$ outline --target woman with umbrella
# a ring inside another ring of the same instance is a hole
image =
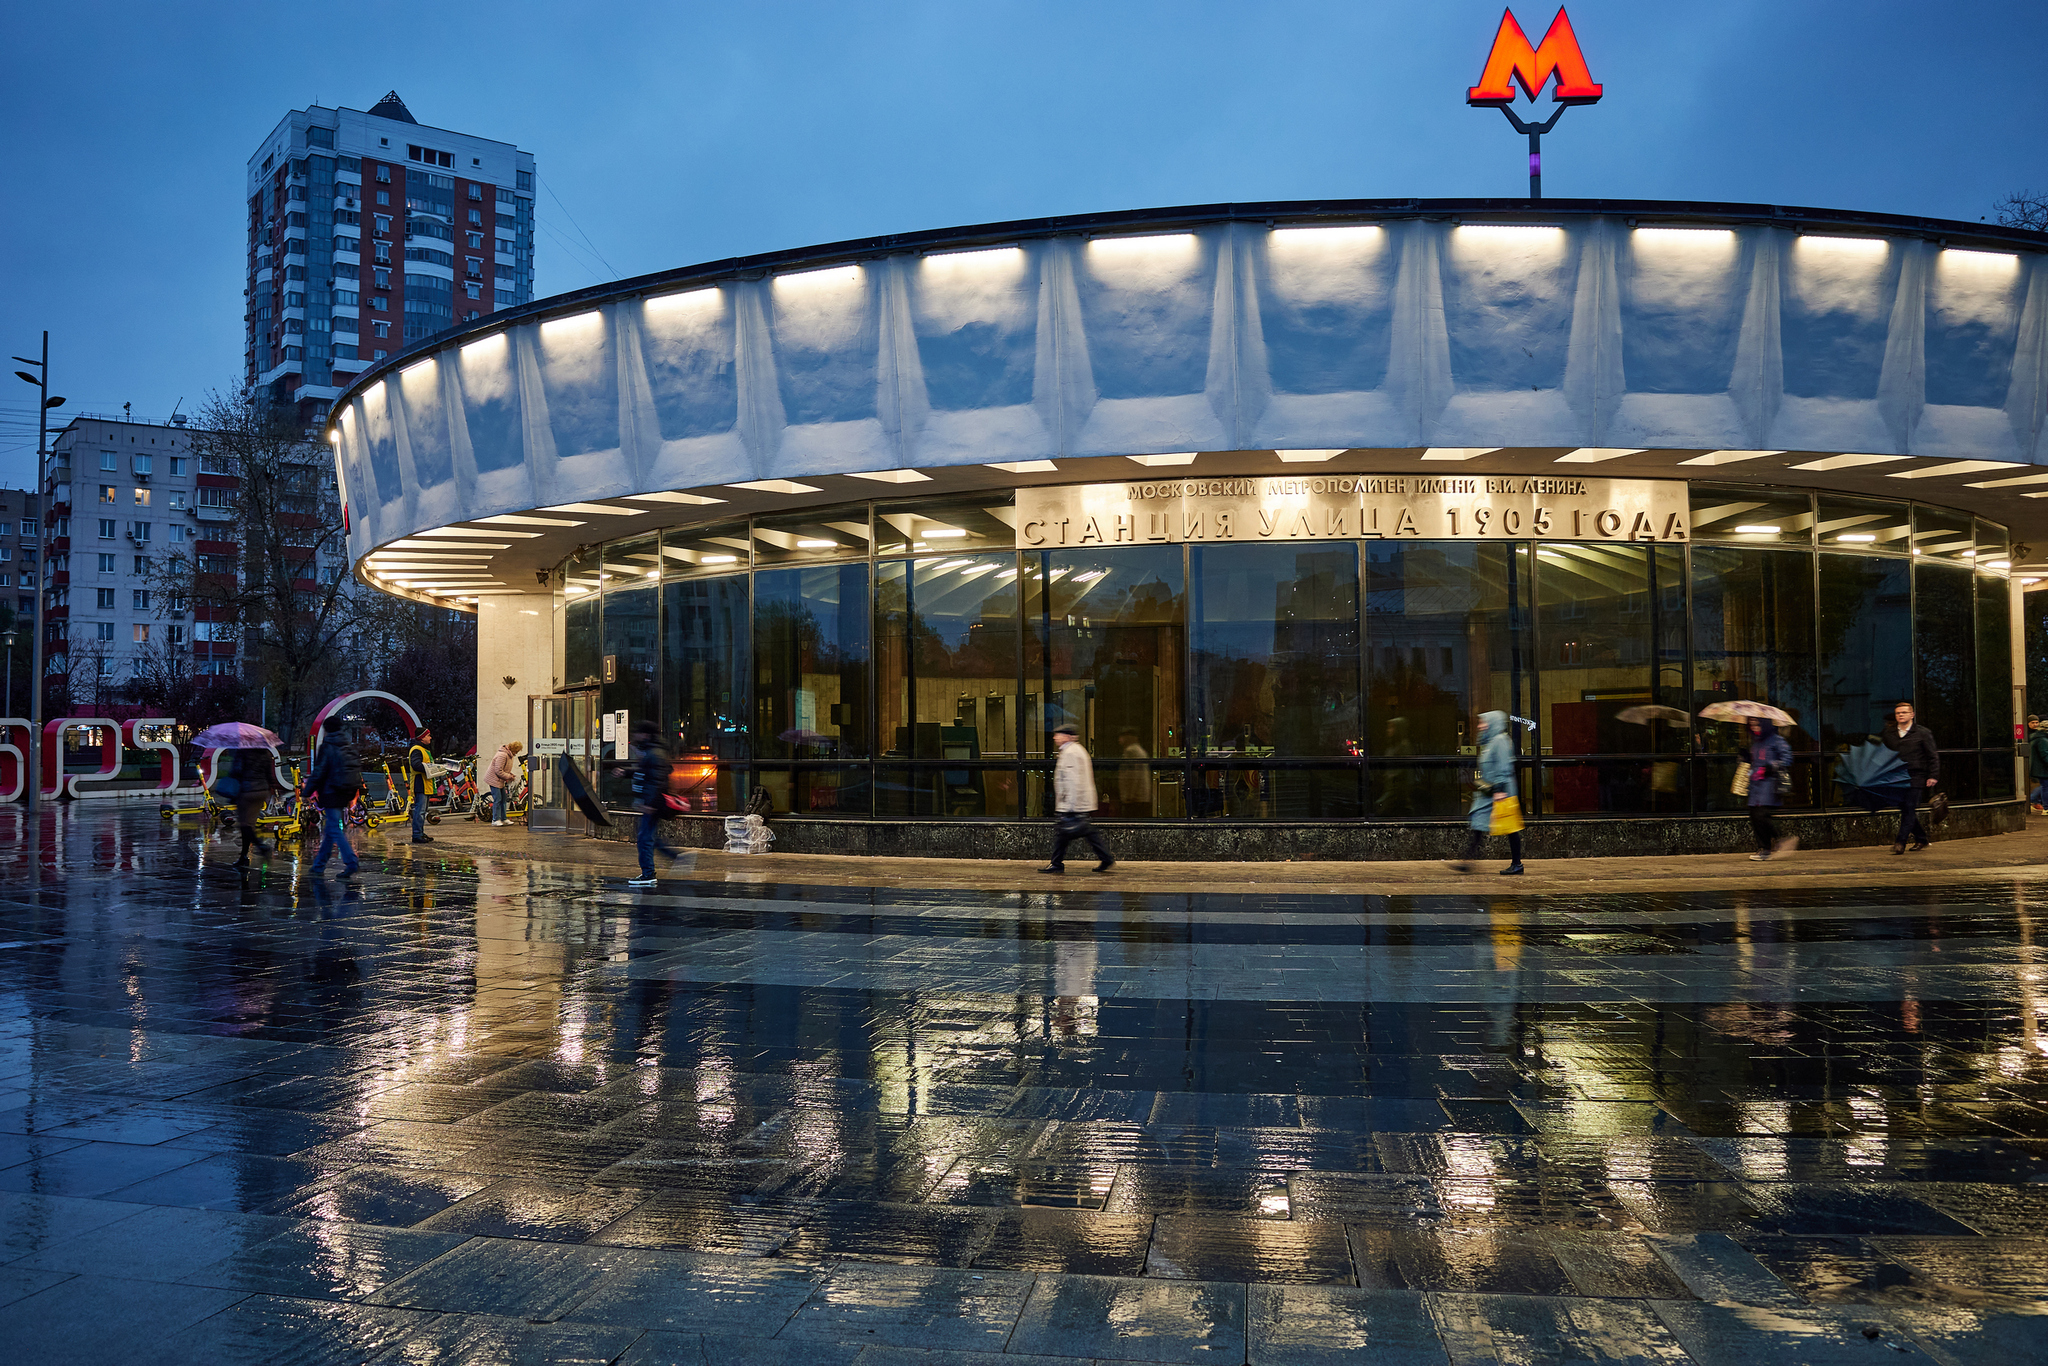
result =
[[[224,723],[211,727],[192,738],[194,744],[205,749],[226,749],[231,763],[225,776],[233,791],[224,794],[232,797],[242,843],[235,867],[248,868],[251,846],[266,857],[271,851],[260,839],[258,822],[274,791],[274,763],[279,737],[265,728],[244,723]],[[220,777],[215,778],[216,791],[224,785]]]
[[[1783,784],[1791,766],[1791,751],[1777,727],[1796,724],[1791,717],[1780,709],[1756,702],[1715,703],[1699,713],[1704,719],[1744,722],[1749,733],[1749,744],[1743,749],[1744,767],[1737,783],[1737,791],[1746,790],[1746,803],[1757,851],[1750,856],[1752,861],[1763,861],[1796,848],[1796,837],[1779,838],[1772,813],[1781,803]]]

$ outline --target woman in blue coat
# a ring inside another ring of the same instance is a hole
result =
[[[1752,861],[1768,861],[1774,854],[1788,851],[1797,841],[1778,838],[1773,817],[1774,809],[1781,804],[1782,787],[1791,763],[1790,747],[1770,720],[1752,718],[1748,723],[1750,742],[1744,753],[1750,777],[1747,799],[1748,811],[1757,851],[1750,856]]]
[[[1469,814],[1470,833],[1464,853],[1453,865],[1458,871],[1469,871],[1471,861],[1478,856],[1484,841],[1492,829],[1496,801],[1518,796],[1513,745],[1508,732],[1509,719],[1506,713],[1496,710],[1482,713],[1479,718],[1478,753],[1478,774]],[[1525,871],[1522,859],[1522,834],[1518,831],[1507,834],[1512,862],[1500,875],[1522,875]]]

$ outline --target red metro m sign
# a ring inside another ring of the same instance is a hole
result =
[[[1557,83],[1552,99],[1559,104],[1591,104],[1602,98],[1603,87],[1593,81],[1567,14],[1560,8],[1539,46],[1533,47],[1511,11],[1505,11],[1478,84],[1467,91],[1467,104],[1478,106],[1506,106],[1515,100],[1515,83],[1530,100],[1535,101],[1554,75]]]
[[[1516,131],[1529,136],[1530,200],[1541,199],[1541,136],[1553,128],[1567,106],[1598,102],[1604,87],[1594,82],[1566,12],[1560,8],[1539,45],[1533,46],[1510,10],[1505,12],[1477,84],[1467,90],[1468,105],[1499,108]],[[1553,102],[1560,106],[1545,122],[1531,123],[1520,118],[1511,107],[1516,97],[1516,85],[1533,102],[1554,78]]]

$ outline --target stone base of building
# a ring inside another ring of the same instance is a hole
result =
[[[1462,822],[1316,822],[1292,824],[1273,822],[1123,823],[1104,821],[1098,825],[1118,859],[1152,862],[1400,861],[1453,858],[1463,849],[1468,831]],[[1051,821],[916,821],[806,818],[771,816],[775,853],[891,858],[1043,860],[1052,845]],[[1524,836],[1525,857],[1532,859],[1745,853],[1754,849],[1748,819],[1740,813],[1666,818],[1545,819],[1531,824]],[[1870,815],[1860,812],[1781,812],[1776,820],[1781,834],[1797,836],[1806,849],[1890,845],[1899,820],[1896,810]],[[1944,841],[2024,830],[2028,803],[2010,800],[1955,805],[1935,837]],[[663,822],[666,841],[684,847],[716,849],[725,846],[723,816],[697,816]],[[631,842],[636,817],[615,812],[613,826],[591,830],[597,837]],[[1506,858],[1506,840],[1494,840],[1484,850],[1487,858]],[[1086,846],[1075,846],[1069,859],[1086,862]]]

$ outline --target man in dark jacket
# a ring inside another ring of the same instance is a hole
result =
[[[434,842],[426,832],[426,822],[429,811],[430,782],[426,767],[431,761],[432,731],[423,726],[408,751],[407,766],[409,775],[410,799],[409,803],[413,843]]]
[[[681,857],[681,852],[666,845],[661,838],[659,822],[665,813],[663,798],[669,788],[672,775],[671,759],[658,742],[658,732],[653,722],[643,719],[633,725],[633,803],[639,814],[637,845],[640,868],[638,877],[629,881],[628,886],[649,887],[657,885],[652,854],[658,851],[672,859]]]
[[[1926,849],[1930,841],[1926,828],[1917,817],[1917,807],[1922,797],[1930,795],[1926,790],[1936,786],[1940,776],[1940,760],[1935,738],[1927,727],[1915,723],[1915,708],[1909,703],[1899,703],[1894,710],[1894,725],[1886,728],[1881,738],[1884,744],[1899,756],[1908,773],[1907,789],[1901,804],[1901,816],[1893,852],[1897,855],[1906,853],[1909,834],[1915,839],[1912,848],[1915,852]]]
[[[322,839],[311,867],[311,876],[318,880],[330,855],[338,849],[344,866],[338,878],[349,882],[358,876],[359,860],[346,834],[343,822],[346,809],[359,793],[361,782],[361,761],[344,735],[330,733],[323,726],[312,770],[306,784],[307,791],[322,810]]]

